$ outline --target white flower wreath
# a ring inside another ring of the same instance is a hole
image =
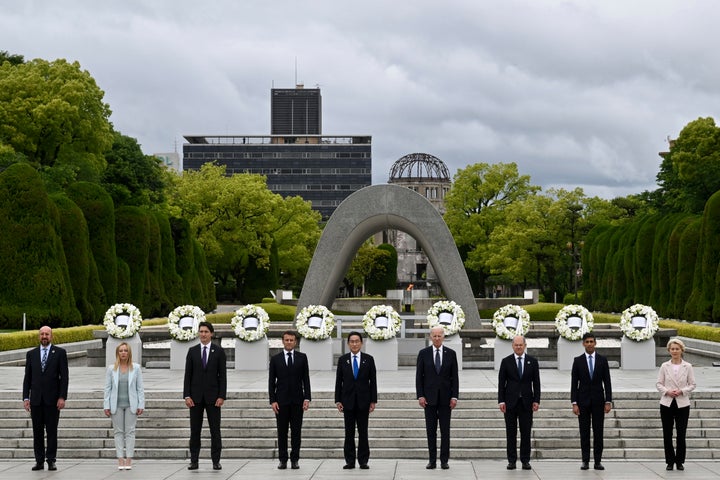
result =
[[[333,313],[329,309],[322,305],[309,305],[301,310],[296,317],[296,327],[299,335],[310,340],[323,340],[331,337],[334,328],[336,323]]]
[[[555,325],[561,337],[571,341],[581,340],[584,334],[593,330],[594,320],[592,313],[581,305],[566,305],[557,314],[555,320]]]
[[[205,313],[199,307],[192,305],[184,305],[176,307],[168,316],[168,326],[171,337],[176,340],[184,342],[194,340],[198,335],[199,323],[205,321]]]
[[[494,313],[493,318],[492,325],[495,332],[498,337],[507,340],[511,340],[516,336],[521,335],[525,335],[528,331],[530,327],[530,317],[527,311],[518,305],[509,304],[500,308]]]
[[[261,307],[249,304],[237,309],[231,321],[231,325],[237,337],[241,340],[247,342],[253,342],[258,341],[266,337],[270,322],[268,313]]]
[[[638,342],[651,339],[658,330],[658,315],[651,307],[640,304],[635,304],[623,311],[620,321],[620,327],[624,335],[630,339]],[[644,317],[644,320],[640,318],[638,317]]]
[[[121,303],[111,306],[106,312],[104,318],[103,323],[108,334],[115,338],[130,338],[141,328],[142,322],[141,314],[139,309],[133,305],[128,303]]]
[[[445,300],[436,302],[428,311],[426,318],[430,329],[436,326],[442,326],[446,336],[450,336],[459,332],[465,324],[465,315],[460,305],[452,301]]]
[[[402,321],[400,316],[391,306],[385,305],[375,305],[363,316],[363,329],[371,339],[380,341],[395,338],[402,325]]]

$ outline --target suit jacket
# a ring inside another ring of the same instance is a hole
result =
[[[351,353],[347,353],[339,358],[337,366],[335,389],[335,403],[341,402],[344,408],[351,409],[357,408],[361,410],[369,409],[371,403],[377,403],[376,369],[374,359],[372,356],[363,352],[360,357],[357,380],[354,377],[353,372],[352,357]]]
[[[47,360],[45,372],[42,371],[41,362],[41,348],[37,347],[27,352],[23,385],[23,399],[29,399],[32,406],[45,405],[50,406],[56,404],[59,398],[67,399],[68,391],[68,364],[66,350],[51,343]]]
[[[268,386],[270,403],[276,402],[280,405],[302,405],[305,400],[311,400],[311,392],[309,376],[309,367],[307,357],[305,354],[296,350],[293,351],[293,363],[292,367],[288,367],[286,361],[286,352],[283,348],[281,352],[275,355],[270,359],[269,370],[269,384]]]
[[[449,404],[451,398],[458,398],[459,392],[458,364],[455,351],[443,345],[442,348],[442,362],[440,373],[436,373],[434,361],[434,347],[432,345],[423,349],[418,353],[416,371],[416,394],[418,399],[424,397],[429,405]]]
[[[226,355],[221,346],[211,343],[207,361],[206,369],[202,368],[202,357],[201,344],[191,347],[188,351],[186,358],[183,393],[183,398],[191,397],[194,403],[200,403],[203,399],[206,404],[214,404],[217,398],[227,399],[227,380]]]
[[[128,392],[131,412],[135,413],[139,409],[145,409],[145,403],[144,388],[142,376],[141,367],[138,363],[133,363],[133,368],[128,370]],[[113,366],[109,366],[106,372],[106,380],[104,392],[104,404],[103,409],[110,410],[113,415],[117,412],[118,393],[118,384],[120,372],[119,367],[116,371]]]
[[[688,407],[690,404],[690,392],[694,390],[696,386],[692,365],[683,360],[676,374],[671,361],[667,361],[662,364],[659,371],[656,387],[661,394],[660,404],[668,407],[671,405],[673,398],[675,399],[679,408]],[[667,394],[668,390],[679,389],[682,391],[682,395],[676,397],[672,397]]]
[[[517,405],[518,401],[522,401],[524,408],[531,410],[533,403],[540,403],[541,389],[539,371],[539,365],[537,359],[525,353],[522,378],[519,374],[514,353],[502,359],[500,366],[498,377],[498,403],[505,403],[507,408],[512,409]]]
[[[602,404],[612,402],[612,391],[609,365],[605,357],[595,352],[595,358],[594,373],[591,380],[587,363],[587,355],[584,353],[574,358],[571,374],[571,402],[583,407],[588,407],[592,404]]]

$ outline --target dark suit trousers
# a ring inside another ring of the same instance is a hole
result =
[[[441,434],[440,457],[441,463],[447,463],[449,459],[450,447],[450,426],[451,410],[449,404],[445,405],[427,405],[424,409],[428,444],[429,458],[430,463],[436,463],[437,453],[437,428],[439,424]]]
[[[666,464],[684,464],[686,455],[686,434],[689,418],[690,407],[678,408],[674,399],[670,407],[661,405],[660,410],[663,433],[664,447]],[[677,430],[677,448],[673,449],[673,426],[675,423]]]
[[[288,427],[290,428],[291,434],[291,451],[289,456],[290,462],[295,462],[299,460],[299,456],[301,443],[301,434],[303,414],[303,410],[302,405],[280,405],[278,415],[277,413],[276,418],[278,437],[278,459],[282,462],[287,462],[288,458]]]
[[[199,458],[199,454],[201,445],[201,435],[204,412],[207,412],[207,417],[211,435],[211,458],[214,464],[220,462],[222,448],[221,431],[221,408],[214,405],[214,403],[210,404],[204,402],[196,403],[195,406],[190,408],[190,427],[191,431],[190,438],[190,452],[191,462],[197,462]]]
[[[59,411],[56,405],[31,405],[31,416],[33,428],[33,438],[34,452],[36,463],[42,463],[46,460],[51,461],[56,461],[57,445],[57,429],[59,421]],[[47,449],[45,449],[45,433],[47,436]]]
[[[361,409],[343,409],[344,417],[345,432],[344,449],[344,456],[346,464],[354,465],[356,459],[355,430],[356,424],[358,433],[357,461],[360,465],[367,464],[369,460],[370,453],[368,435],[369,413],[369,408]]]
[[[507,458],[509,463],[515,463],[517,460],[517,436],[518,422],[521,436],[520,449],[520,461],[527,464],[530,460],[531,450],[531,432],[533,412],[525,407],[522,402],[518,402],[512,409],[507,409],[504,416],[505,417],[507,448]]]
[[[593,457],[596,464],[601,462],[604,444],[604,420],[605,416],[604,409],[604,403],[592,403],[590,407],[579,407],[579,422],[580,438],[582,457],[582,462],[589,462],[590,458],[590,430],[592,425],[593,437]]]

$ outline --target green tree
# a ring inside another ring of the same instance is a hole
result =
[[[168,175],[159,158],[151,155],[144,155],[136,139],[115,132],[111,149],[105,156],[107,163],[102,179],[102,185],[110,193],[116,206],[127,205],[150,205],[161,204],[165,202],[164,192],[168,179]]]
[[[388,290],[397,288],[397,278],[398,256],[395,247],[390,244],[384,243],[377,246],[378,249],[385,250],[390,254],[386,260],[386,264],[384,268],[384,272],[379,272],[375,275],[371,275],[366,281],[368,292],[372,295],[380,295],[384,296]]]
[[[519,175],[516,163],[501,163],[495,164],[477,163],[457,172],[452,186],[445,199],[446,212],[444,218],[463,256],[466,268],[470,270],[470,275],[474,274],[481,291],[485,291],[485,281],[490,273],[490,268],[487,264],[490,236],[497,225],[503,223],[506,208],[513,203],[524,199],[538,191],[539,187],[530,185],[530,176]]]
[[[70,63],[63,59],[51,61],[37,59],[16,65],[6,61],[0,65],[0,141],[24,156],[34,167],[47,172],[47,179],[64,182],[68,182],[75,178],[82,180],[98,181],[105,166],[104,154],[111,147],[112,135],[109,119],[111,112],[109,106],[103,102],[104,93],[87,71],[83,71],[78,62]]]
[[[0,53],[0,65],[8,61],[12,65],[19,65],[24,63],[24,56],[16,54],[11,54],[7,51],[3,50]]]
[[[347,280],[353,285],[361,288],[363,296],[365,293],[365,283],[366,279],[383,275],[386,271],[388,262],[391,258],[391,254],[388,250],[377,248],[370,239],[361,246],[353,259],[346,275]]]
[[[720,188],[720,129],[716,126],[713,118],[708,117],[695,120],[687,124],[680,133],[677,139],[671,142],[670,151],[664,155],[657,178],[659,189],[655,193],[656,200],[662,210],[693,213],[701,213],[707,200]]]

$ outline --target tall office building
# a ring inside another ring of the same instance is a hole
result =
[[[353,192],[371,184],[372,148],[370,135],[321,135],[320,89],[305,89],[300,86],[295,89],[271,89],[272,135],[184,135],[186,142],[183,146],[183,170],[197,170],[205,163],[212,162],[227,166],[227,174],[244,173],[262,174],[267,177],[268,189],[283,196],[299,196],[312,203],[312,208],[320,212],[323,219],[327,219],[341,202]],[[295,92],[300,94],[295,96],[287,92]],[[308,91],[313,94],[305,96]]]

